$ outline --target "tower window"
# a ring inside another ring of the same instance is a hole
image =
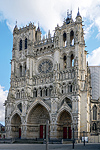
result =
[[[63,47],[66,47],[67,45],[67,37],[65,32],[63,35]]]
[[[22,40],[21,38],[19,45],[19,50],[22,50]]]
[[[74,57],[72,53],[71,58],[71,67],[74,67]]]
[[[22,66],[20,64],[20,77],[22,77]]]
[[[27,37],[25,40],[25,49],[27,49]]]
[[[66,56],[63,57],[64,68],[66,68]]]
[[[74,44],[74,32],[72,30],[70,33],[70,45],[73,46]]]

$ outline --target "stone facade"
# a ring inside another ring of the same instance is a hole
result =
[[[7,138],[28,138],[26,139],[35,138],[45,138],[46,126],[46,120],[49,120],[49,134],[50,138],[65,138],[72,139],[72,130],[74,127],[75,134],[75,138],[80,138],[84,130],[88,137],[90,134],[90,111],[91,89],[91,83],[90,70],[86,62],[86,58],[87,52],[85,49],[84,33],[82,25],[82,18],[78,10],[76,21],[73,21],[71,12],[64,21],[62,26],[56,25],[54,35],[52,38],[49,30],[48,35],[45,39],[44,35],[41,41],[41,32],[39,27],[36,29],[35,25],[31,23],[28,26],[18,29],[16,24],[13,33],[13,45],[11,65],[11,80],[9,92],[7,100],[5,103],[5,113],[6,135]]]

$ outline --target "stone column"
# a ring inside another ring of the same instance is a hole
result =
[[[57,104],[58,98],[52,98],[51,101],[51,118],[50,131],[50,138],[57,138]]]

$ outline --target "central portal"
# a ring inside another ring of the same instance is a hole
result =
[[[49,120],[50,121],[49,113],[45,107],[40,104],[38,104],[33,108],[32,109],[29,114],[28,118],[27,127],[27,138],[46,138],[46,120]]]

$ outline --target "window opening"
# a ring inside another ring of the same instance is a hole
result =
[[[25,65],[25,76],[26,74],[26,63]]]
[[[97,128],[96,123],[93,123],[93,130],[97,130]]]
[[[63,35],[63,47],[66,47],[67,45],[67,37],[65,32]]]
[[[20,77],[22,77],[22,66],[20,64]]]
[[[93,108],[93,120],[97,120],[97,109],[96,104]]]
[[[45,90],[46,93],[46,97],[47,95],[47,88],[46,91]]]
[[[73,46],[74,44],[74,32],[72,30],[70,33],[70,45]]]
[[[74,57],[72,53],[71,58],[71,67],[74,67]]]
[[[27,49],[27,37],[25,40],[25,49]]]
[[[36,96],[37,98],[37,91],[35,87],[33,94],[34,99]]]
[[[20,97],[20,91],[18,89],[16,98],[19,99]]]
[[[17,105],[18,109],[22,112],[22,103],[21,103]]]
[[[42,98],[42,89],[40,89],[40,95]]]
[[[19,45],[19,50],[22,50],[22,40],[21,38]]]
[[[64,56],[63,59],[64,64],[64,68],[66,68],[66,56]]]
[[[70,87],[70,92],[72,92],[72,84]]]

